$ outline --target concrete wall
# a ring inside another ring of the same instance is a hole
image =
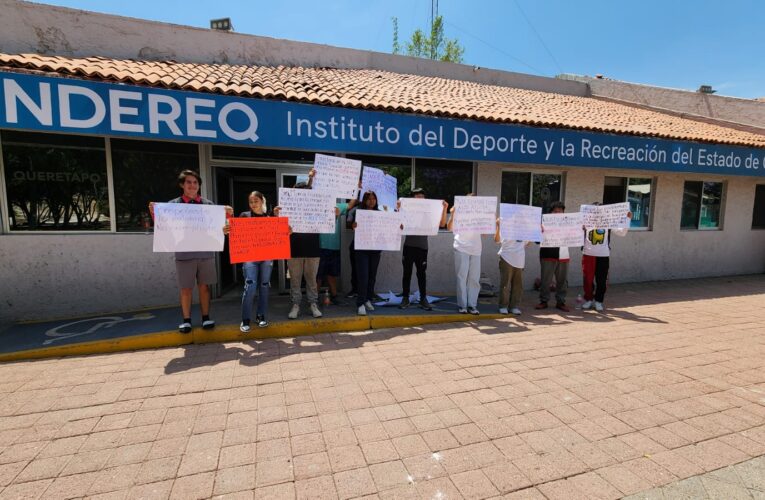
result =
[[[151,60],[174,60],[180,62],[213,63],[373,69],[446,78],[583,96],[587,94],[587,85],[583,83],[475,67],[383,53],[218,31],[149,21],[11,0],[0,0],[3,23],[0,32],[0,51],[7,53],[33,53],[80,57],[97,56]]]
[[[640,105],[662,110],[667,110],[687,114],[689,118],[700,117],[731,124],[740,124],[761,129],[759,133],[765,133],[765,102],[752,99],[746,99],[717,95],[704,94],[693,91],[657,87],[632,83],[581,76],[575,76],[576,80],[588,84],[592,95]]]

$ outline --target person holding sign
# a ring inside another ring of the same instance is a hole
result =
[[[348,202],[337,203],[335,209],[335,229],[333,233],[324,234],[320,234],[320,240],[321,254],[317,278],[317,282],[319,287],[326,283],[329,294],[329,302],[333,305],[342,305],[337,296],[337,280],[341,273],[341,234],[340,217],[348,214],[358,202],[355,197]],[[359,181],[359,187],[362,185]]]
[[[241,310],[242,319],[239,330],[244,334],[250,331],[254,295],[258,292],[258,301],[255,319],[258,327],[263,328],[269,326],[266,317],[271,276],[273,265],[273,260],[263,260],[265,261],[243,262],[244,287]],[[253,191],[248,198],[250,210],[240,214],[240,217],[265,217],[278,216],[278,209],[272,213],[268,213],[265,195],[257,191]]]
[[[402,256],[403,273],[402,282],[402,301],[398,308],[402,309],[406,309],[410,304],[409,298],[412,273],[412,266],[416,267],[416,274],[418,283],[420,298],[420,307],[427,311],[431,311],[432,307],[428,302],[426,289],[427,283],[426,276],[428,249],[428,236],[420,235],[406,235],[404,242]],[[443,207],[439,227],[446,227],[446,222],[448,203],[443,201]],[[416,188],[411,191],[412,198],[426,198],[425,191],[421,188]]]
[[[482,246],[481,236],[479,232],[462,233],[454,233],[454,245],[455,269],[457,281],[457,294],[458,312],[462,314],[468,314],[478,315],[477,302],[480,290],[480,273]],[[451,216],[447,228],[450,232],[454,230],[455,218],[459,215],[454,206],[451,210]],[[475,196],[471,192],[468,196]]]
[[[353,256],[355,260],[357,277],[357,293],[356,300],[357,314],[361,316],[366,316],[368,311],[374,311],[371,301],[374,296],[374,289],[376,280],[376,276],[381,256],[381,250],[368,250],[356,249],[356,240],[354,237],[354,249]],[[347,218],[354,230],[359,226],[356,220],[356,215],[359,210],[379,210],[377,197],[374,191],[366,191],[363,196],[361,202],[352,212],[348,214]]]
[[[194,285],[198,287],[200,306],[202,317],[202,328],[207,329],[215,328],[215,323],[210,317],[210,294],[209,285],[217,284],[217,274],[214,261],[214,252],[175,252],[175,259],[178,283],[180,290],[180,298],[183,320],[179,327],[180,333],[187,334],[192,331],[191,318],[191,309]],[[183,194],[167,203],[174,203],[214,205],[212,201],[201,197],[199,193],[202,182],[201,176],[193,170],[183,170],[179,175],[177,181],[179,187]],[[154,219],[154,202],[149,202],[149,213]],[[233,215],[233,207],[225,206],[227,216]],[[228,231],[228,225],[222,229],[225,235]]]
[[[610,264],[610,238],[611,234],[623,237],[629,232],[627,227],[611,229],[585,228],[585,236],[582,259],[583,284],[585,301],[582,305],[583,310],[590,309],[594,305],[596,311],[601,312],[605,309],[603,303],[607,287],[607,283]],[[632,212],[628,211],[626,216],[628,220],[632,219]],[[600,203],[594,203],[597,207]]]
[[[564,312],[570,312],[570,307],[566,305],[566,297],[568,284],[567,277],[570,259],[568,247],[540,247],[541,279],[539,301],[535,308],[539,310],[547,308],[550,295],[550,286],[554,276],[556,284],[555,296],[556,300],[556,308]],[[561,201],[557,201],[550,204],[551,213],[563,213],[565,210],[565,206]]]
[[[502,219],[498,218],[494,237],[494,241],[500,244],[499,255],[500,284],[499,307],[499,314],[506,314],[521,315],[519,305],[521,300],[523,283],[522,278],[525,265],[525,248],[532,242],[528,241],[506,239],[502,238],[500,227]]]

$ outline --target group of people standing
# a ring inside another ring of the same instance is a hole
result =
[[[341,268],[341,217],[345,215],[349,229],[357,229],[357,210],[380,210],[376,193],[367,190],[361,198],[339,203],[334,207],[335,225],[334,232],[326,234],[290,232],[291,257],[287,261],[290,283],[291,307],[287,317],[294,320],[300,315],[303,283],[310,312],[313,318],[320,318],[323,314],[319,306],[319,285],[327,286],[329,304],[343,305],[338,296],[338,280]],[[210,298],[209,285],[215,284],[217,280],[212,252],[176,252],[175,257],[183,320],[179,327],[180,333],[189,333],[191,329],[191,302],[194,285],[198,285],[203,328],[211,329],[216,325],[210,318]],[[455,233],[453,243],[458,313],[478,315],[482,245],[481,233]],[[612,230],[584,228],[585,234],[582,263],[584,282],[584,309],[594,308],[602,312],[608,274],[611,233],[624,236],[628,229]],[[500,313],[519,315],[526,248],[531,242],[502,239],[500,231],[501,220],[497,219],[494,240],[499,246],[500,291],[498,304]],[[268,302],[273,260],[243,262],[244,291],[242,295],[240,331],[247,334],[254,324],[261,328],[268,327]],[[348,296],[354,297],[357,314],[363,316],[374,310],[375,284],[382,250],[356,249],[353,240],[350,245],[352,289]],[[410,307],[410,290],[413,266],[416,271],[419,293],[419,307],[427,311],[433,310],[427,296],[428,236],[406,235],[401,256],[403,268],[401,310]],[[563,311],[570,311],[566,299],[568,266],[570,259],[567,247],[540,249],[541,275],[539,302],[535,309],[546,309],[550,298],[550,288],[554,278],[556,307]],[[185,169],[178,177],[178,184],[184,193],[169,203],[189,203],[214,204],[199,195],[202,180],[198,173]],[[266,196],[254,190],[248,197],[249,210],[241,213],[239,217],[279,217],[280,207],[269,208]],[[447,224],[448,202],[442,201],[442,212],[438,227],[453,230],[456,213],[455,206],[451,208]],[[298,182],[293,188],[310,190],[316,172],[312,169],[306,182]],[[562,213],[566,208],[560,201],[550,206],[552,213]],[[413,198],[426,198],[425,190],[418,188],[409,193]],[[233,208],[225,206],[227,216],[233,215]],[[257,301],[254,318],[252,313],[256,295]],[[153,202],[148,208],[153,217]],[[229,234],[227,223],[222,232]]]

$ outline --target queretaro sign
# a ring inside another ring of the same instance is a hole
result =
[[[107,83],[6,72],[0,72],[0,128],[150,139],[200,142],[244,146],[446,159],[569,166],[600,167],[730,175],[765,176],[765,148],[750,148],[535,127],[362,110],[194,92],[165,90],[134,85]]]

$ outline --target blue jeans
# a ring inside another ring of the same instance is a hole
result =
[[[374,295],[374,291],[377,271],[381,256],[381,251],[377,250],[354,250],[354,256],[356,265],[357,281],[357,289],[356,306],[359,307],[367,301],[371,301]]]
[[[242,299],[242,320],[251,320],[252,314],[253,301],[257,289],[258,293],[258,298],[257,315],[261,315],[265,318],[267,309],[271,275],[273,264],[273,260],[254,262],[247,262],[243,264],[243,273],[245,281]]]

